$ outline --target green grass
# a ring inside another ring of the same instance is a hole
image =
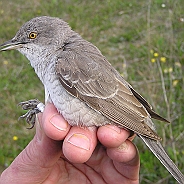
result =
[[[60,17],[69,23],[71,27],[86,39],[96,45],[113,65],[134,87],[138,91],[149,101],[157,112],[171,121],[172,125],[167,125],[160,122],[157,123],[158,133],[163,139],[163,144],[171,157],[178,165],[180,169],[184,172],[184,146],[183,142],[184,124],[184,97],[183,99],[184,87],[183,67],[184,63],[184,38],[183,23],[184,16],[183,12],[184,4],[183,0],[174,1],[170,0],[165,1],[157,0],[153,1],[149,0],[130,1],[114,0],[71,0],[67,1],[51,0],[35,0],[31,1],[15,0],[0,0],[0,44],[12,38],[23,23],[36,16],[46,15]],[[34,135],[34,130],[26,130],[27,126],[24,121],[17,121],[18,117],[24,113],[17,104],[22,101],[33,98],[37,98],[44,101],[44,94],[43,87],[26,58],[16,51],[11,51],[6,53],[0,53],[0,116],[1,120],[0,124],[1,128],[0,135],[1,140],[0,149],[0,166],[2,170],[9,165],[12,161],[29,142]],[[141,160],[141,171],[140,173],[141,183],[176,183],[160,163],[140,141],[136,138],[135,142],[139,149]],[[165,57],[167,62],[161,62],[159,57]],[[159,54],[158,58],[153,56],[155,52]],[[18,140],[14,141],[12,136],[17,136]],[[165,7],[162,7],[162,3],[165,3]],[[156,62],[151,62],[152,58]],[[166,179],[161,182],[164,177]]]

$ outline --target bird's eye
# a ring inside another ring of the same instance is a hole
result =
[[[31,39],[35,39],[37,37],[37,33],[35,32],[31,32],[29,35],[30,40]]]

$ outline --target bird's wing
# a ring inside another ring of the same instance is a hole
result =
[[[109,63],[96,47],[88,42],[85,46],[86,41],[85,43],[79,43],[81,44],[71,43],[64,47],[62,52],[59,56],[56,65],[56,70],[60,81],[64,88],[72,95],[78,98],[85,103],[90,107],[99,112],[111,120],[119,125],[129,129],[139,134],[150,138],[156,140],[161,140],[155,132],[154,128],[150,128],[147,123],[150,118],[149,114],[146,109],[134,95],[124,79],[119,80],[116,76],[117,74],[113,67]]]

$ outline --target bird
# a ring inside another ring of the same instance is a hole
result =
[[[0,46],[0,51],[5,51],[14,49],[26,56],[44,86],[45,92],[45,101],[53,103],[58,111],[68,122],[72,126],[88,127],[93,126],[99,127],[108,124],[112,124],[132,131],[137,134],[171,174],[178,182],[184,184],[184,176],[165,151],[161,143],[162,138],[157,135],[155,126],[151,118],[166,122],[168,121],[153,111],[152,107],[118,72],[107,60],[96,46],[81,37],[79,34],[72,30],[68,23],[57,17],[41,16],[33,18],[27,22],[21,27],[13,38]],[[30,110],[22,117],[26,118],[27,122],[34,126],[35,120],[34,115],[39,112],[44,110],[44,104],[35,99],[19,103],[23,109]]]

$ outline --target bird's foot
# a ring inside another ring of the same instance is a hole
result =
[[[36,114],[40,113],[38,112],[43,112],[43,111],[45,107],[45,105],[37,99],[31,99],[33,100],[23,101],[25,102],[20,102],[18,105],[22,107],[23,110],[28,110],[28,112],[23,115],[19,117],[19,119],[24,118],[25,118],[27,123],[30,125],[32,125],[27,129],[32,129],[34,127],[36,118]]]

